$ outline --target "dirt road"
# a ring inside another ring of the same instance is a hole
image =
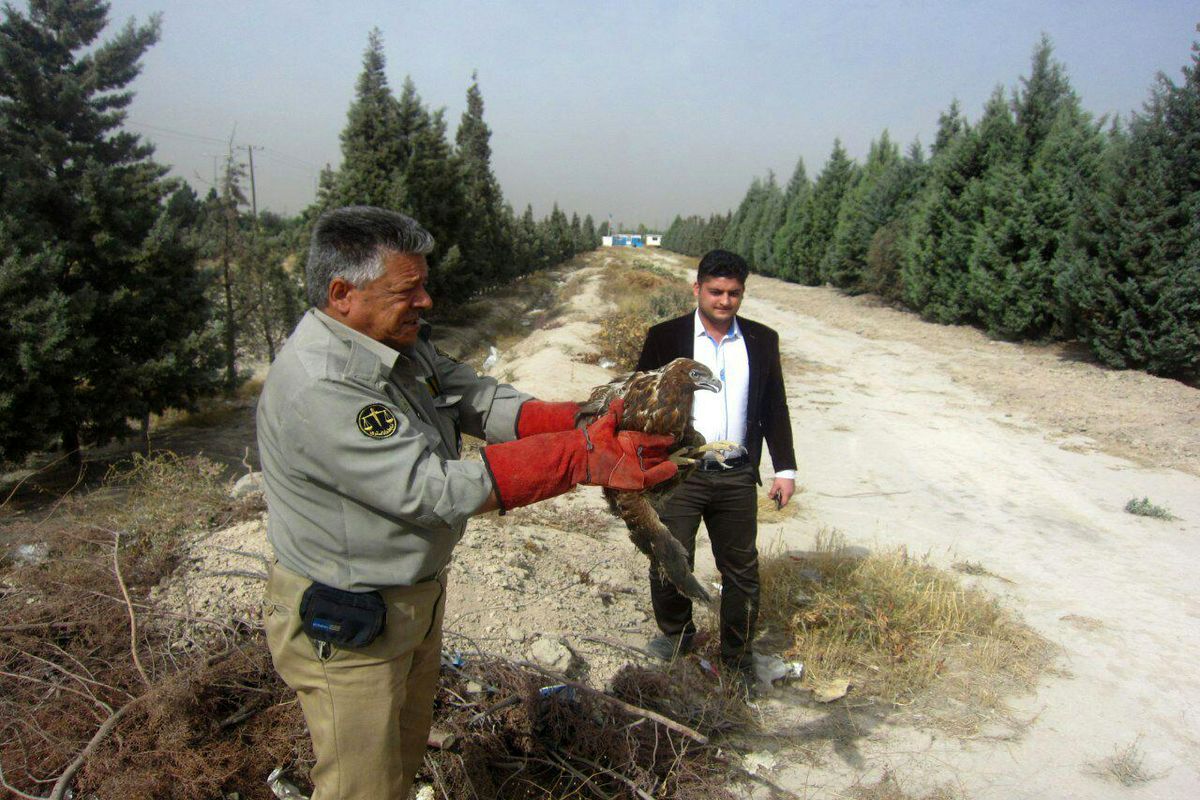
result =
[[[774,692],[760,703],[779,762],[769,777],[804,797],[842,798],[855,783],[872,784],[888,769],[911,796],[949,783],[971,800],[1034,798],[1200,797],[1200,605],[1193,587],[1200,556],[1200,391],[1149,376],[1106,371],[1073,358],[1068,350],[992,343],[971,329],[935,326],[865,300],[753,276],[742,312],[780,330],[805,513],[761,527],[760,543],[807,549],[821,528],[838,528],[851,543],[882,549],[903,546],[944,566],[969,560],[1001,577],[968,578],[995,595],[1062,650],[1031,696],[1012,699],[1016,717],[1030,724],[962,740],[922,727],[911,712],[881,720],[849,711],[839,727],[788,689]],[[630,655],[612,642],[641,646],[655,632],[645,591],[646,561],[628,543],[622,524],[603,515],[599,492],[585,488],[533,508],[475,519],[455,552],[446,618],[448,647],[526,659],[542,640],[567,645],[582,675],[601,685]],[[662,252],[586,255],[563,314],[503,350],[491,373],[547,400],[579,399],[612,375],[589,358],[608,309],[596,289],[608,258],[649,258],[682,274],[695,262]],[[211,614],[253,615],[262,592],[257,581],[231,575],[257,566],[225,563],[231,548],[266,553],[263,524],[251,523],[196,544],[195,566],[171,586],[179,603]],[[1096,774],[1095,765],[1131,744],[1144,758],[1145,784],[1131,789]],[[1172,522],[1124,513],[1127,500],[1145,496],[1180,517]],[[696,572],[708,576],[715,571],[702,543]]]
[[[856,543],[883,548],[903,545],[946,566],[963,559],[978,563],[1012,583],[984,577],[976,579],[1063,650],[1056,664],[1062,674],[1044,679],[1035,696],[1018,702],[1034,722],[1017,741],[962,742],[908,729],[876,730],[853,762],[785,770],[784,784],[818,792],[891,767],[909,786],[953,782],[971,798],[1126,797],[1132,790],[1094,775],[1091,765],[1136,742],[1151,780],[1138,796],[1173,798],[1200,797],[1200,604],[1195,590],[1200,551],[1200,484],[1195,437],[1200,433],[1200,390],[1135,373],[1116,373],[1068,359],[1068,352],[990,342],[973,330],[935,325],[823,289],[806,288],[756,276],[750,280],[742,314],[780,330],[807,521],[774,531],[791,547],[809,546],[815,523],[835,527]],[[1135,516],[1122,510],[1128,499],[1145,496],[1180,517],[1171,522]],[[683,260],[661,253],[656,260],[678,264]]]

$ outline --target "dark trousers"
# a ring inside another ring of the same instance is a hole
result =
[[[716,565],[722,577],[720,608],[720,640],[722,662],[739,670],[748,671],[753,667],[751,643],[754,635],[759,603],[758,555],[756,546],[757,524],[757,484],[752,467],[746,466],[722,472],[695,472],[669,495],[659,510],[660,518],[687,550],[690,564],[694,567],[695,541],[699,523],[703,519],[711,541]],[[675,635],[696,631],[692,619],[692,601],[659,575],[656,567],[650,570],[651,596],[657,624],[664,634]]]

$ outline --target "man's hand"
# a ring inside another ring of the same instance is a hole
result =
[[[511,509],[559,495],[581,482],[619,490],[640,491],[672,477],[677,473],[676,465],[667,460],[674,437],[616,430],[624,407],[618,398],[612,402],[607,412],[584,430],[571,430],[533,435],[510,442],[489,445],[481,452],[493,479],[495,498],[487,500],[475,513],[487,510],[494,504],[505,509]]]
[[[775,478],[768,493],[768,497],[776,501],[777,508],[781,509],[788,504],[795,491],[795,481],[792,479],[780,478]]]
[[[655,435],[632,431],[616,431],[624,408],[623,401],[618,397],[612,401],[607,412],[586,429],[586,475],[580,482],[620,490],[640,491],[669,479],[677,473],[677,465],[667,460],[674,438],[668,435]]]

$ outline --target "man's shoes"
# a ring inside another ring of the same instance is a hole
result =
[[[693,649],[694,634],[689,633],[670,636],[665,635],[651,639],[645,648],[649,653],[663,661],[668,661],[688,653]]]

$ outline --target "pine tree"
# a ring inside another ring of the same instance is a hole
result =
[[[404,148],[405,138],[401,123],[400,108],[390,90],[385,73],[386,61],[383,50],[381,32],[376,28],[369,34],[368,45],[363,58],[363,69],[357,81],[354,101],[349,109],[346,126],[341,135],[343,161],[339,172],[338,191],[339,205],[365,205],[386,206],[393,198],[395,173],[404,166],[405,156]]]
[[[1030,78],[1022,80],[1022,89],[1011,101],[1017,126],[1015,150],[1007,160],[993,163],[984,179],[985,204],[968,270],[967,288],[973,316],[993,335],[1010,339],[1046,338],[1056,332],[1063,315],[1054,285],[1068,267],[1067,247],[1083,201],[1096,189],[1103,144],[1099,131],[1081,107],[1061,64],[1053,60],[1048,40],[1044,37],[1035,50]]]
[[[813,188],[810,202],[806,206],[806,213],[801,219],[796,241],[793,247],[795,278],[801,282],[810,285],[818,285],[829,277],[821,273],[821,266],[833,235],[844,197],[858,179],[858,167],[848,156],[839,139],[835,140],[834,147],[828,160]]]
[[[199,393],[210,390],[216,377],[205,356],[212,344],[206,336],[207,309],[193,251],[178,237],[162,203],[173,187],[162,179],[166,169],[152,161],[153,148],[121,127],[133,95],[125,88],[139,74],[141,57],[158,39],[158,17],[141,27],[131,22],[110,39],[101,42],[109,6],[99,0],[40,0],[25,15],[11,5],[4,6],[0,35],[0,159],[0,310],[6,324],[0,338],[0,459],[10,460],[57,442],[79,463],[79,445],[127,435],[129,419],[189,404]]]
[[[904,244],[902,275],[905,302],[928,319],[944,323],[973,322],[972,307],[967,294],[967,271],[987,198],[982,181],[988,171],[1013,162],[1019,152],[1018,130],[1002,88],[998,87],[990,99],[978,125],[953,139],[934,157],[930,167],[929,180],[913,212],[910,233]]]
[[[885,130],[879,140],[872,142],[867,160],[855,185],[845,195],[830,245],[822,261],[821,271],[833,285],[847,290],[860,291],[869,248],[875,232],[892,219],[907,187],[903,186],[899,180],[903,166],[898,147],[892,141]]]
[[[774,174],[769,172],[760,214],[755,227],[750,262],[756,272],[771,275],[776,274],[774,251],[774,238],[783,223],[786,210],[785,195],[776,182]]]
[[[500,187],[491,167],[490,129],[483,118],[484,104],[476,73],[472,73],[472,83],[467,92],[467,110],[463,113],[456,135],[457,155],[462,168],[466,217],[464,221],[462,248],[464,260],[471,264],[479,283],[485,285],[509,279],[516,275],[513,247]]]
[[[809,212],[811,189],[803,159],[799,158],[785,192],[784,199],[785,208],[783,220],[775,235],[773,246],[773,274],[789,279],[795,280],[798,255],[797,251],[802,225],[801,221]]]
[[[1157,374],[1193,380],[1200,378],[1200,42],[1196,42],[1181,85],[1176,85],[1162,74],[1143,113],[1132,118],[1127,136],[1117,134],[1105,161],[1100,191],[1093,193],[1084,209],[1074,245],[1071,267],[1059,284],[1071,303],[1079,336],[1102,362],[1114,367],[1146,369]]]
[[[461,178],[462,168],[448,142],[444,110],[439,110],[428,117],[428,122],[417,130],[411,139],[411,153],[402,171],[394,180],[391,206],[409,214],[431,233],[437,242],[437,249],[430,257],[430,293],[444,303],[452,303],[464,300],[483,285],[479,276],[473,270],[473,265],[466,261],[461,245],[464,221],[469,217]],[[458,263],[442,263],[449,255],[450,248],[459,246]]]

